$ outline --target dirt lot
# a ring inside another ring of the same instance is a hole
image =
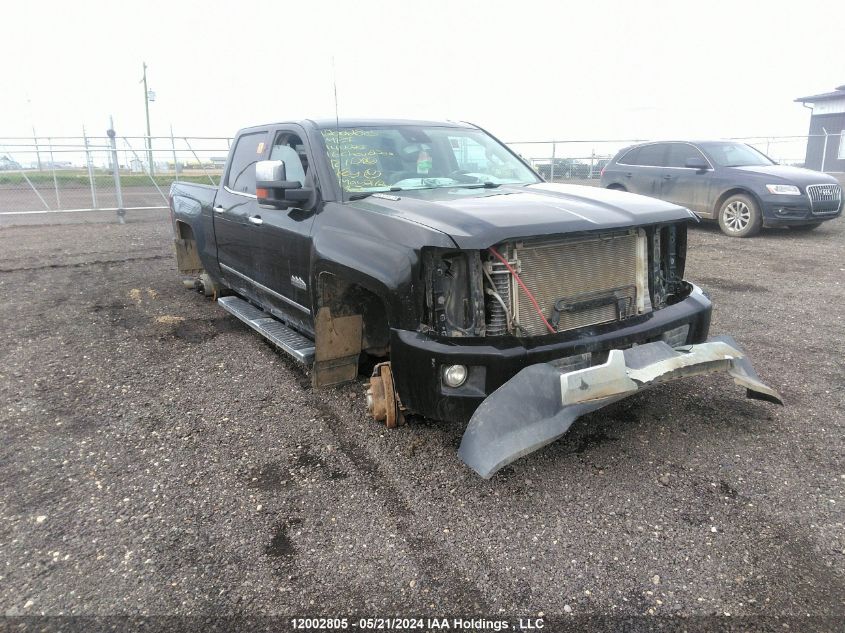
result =
[[[692,230],[687,276],[710,290],[716,303],[712,332],[732,334],[748,349],[761,376],[784,394],[786,408],[750,401],[726,376],[700,378],[655,389],[580,420],[566,437],[483,482],[456,457],[462,427],[421,419],[390,433],[364,417],[363,383],[314,392],[305,373],[217,306],[178,284],[165,211],[130,212],[123,227],[106,213],[0,217],[2,447],[0,453],[0,614],[318,614],[535,615],[590,614],[845,616],[845,316],[845,222],[837,220],[808,235],[771,230],[754,240],[728,240],[711,226]]]

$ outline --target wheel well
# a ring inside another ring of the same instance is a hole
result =
[[[194,235],[192,227],[188,224],[180,220],[176,220],[176,226],[178,233],[179,238],[185,240],[194,240]]]
[[[346,280],[334,274],[324,272],[318,276],[317,310],[328,307],[332,318],[356,315],[362,316],[361,350],[376,356],[386,356],[388,352],[390,330],[387,315],[387,307],[384,302],[378,295],[357,283]]]
[[[740,194],[750,196],[757,206],[758,210],[762,211],[762,207],[760,201],[754,193],[747,189],[739,187],[735,187],[722,193],[717,199],[713,209],[713,218],[719,218],[719,213],[724,202],[731,196]]]
[[[203,269],[192,227],[188,224],[177,220],[176,225],[177,236],[175,240],[177,265],[179,272],[185,275],[194,275],[200,273]]]
[[[627,191],[627,190],[623,185],[616,183],[614,183],[607,186],[607,189],[623,191]]]

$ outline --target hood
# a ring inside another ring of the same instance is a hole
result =
[[[762,165],[758,166],[746,166],[726,168],[729,171],[733,171],[743,174],[755,174],[768,177],[776,181],[769,184],[793,184],[797,185],[822,184],[838,184],[838,182],[834,177],[824,173],[808,169],[796,167],[780,165]]]
[[[423,225],[449,235],[460,249],[483,249],[509,239],[524,238],[629,227],[679,220],[697,220],[696,216],[685,208],[649,197],[618,191],[586,186],[540,183],[526,186],[504,186],[494,189],[437,189],[395,193],[396,200],[370,196],[357,204],[370,210],[384,213]]]

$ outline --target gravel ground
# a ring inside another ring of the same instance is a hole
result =
[[[711,291],[715,305],[712,333],[731,333],[747,348],[761,376],[784,395],[785,408],[748,400],[727,376],[699,378],[654,389],[579,420],[565,438],[501,471],[490,481],[481,480],[456,458],[462,427],[423,419],[390,433],[364,416],[363,382],[315,392],[302,370],[213,303],[181,287],[176,274],[166,211],[131,212],[122,227],[105,213],[0,217],[0,319],[0,430],[0,614],[128,615],[352,614],[624,615],[845,616],[845,471],[843,385],[845,345],[845,222],[836,220],[807,235],[771,230],[754,240],[729,240],[711,226],[691,230],[688,276]]]

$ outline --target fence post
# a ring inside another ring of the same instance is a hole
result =
[[[52,139],[48,136],[48,144],[53,181],[55,193],[57,204],[56,210],[61,210],[61,205],[59,191],[55,169],[55,163],[52,146]]]
[[[179,180],[179,174],[177,158],[176,150],[175,145],[175,140],[173,135],[172,124],[170,127],[170,133],[171,143],[174,165],[174,169],[175,181],[178,182]]]
[[[555,162],[556,144],[554,141],[552,144],[551,160],[550,173],[550,182],[554,182],[555,168]]]
[[[116,134],[113,123],[113,119],[110,115],[110,128],[106,131],[110,141],[112,161],[112,167],[114,179],[117,202],[117,217],[120,224],[126,223],[124,218],[126,212],[123,206],[122,192],[121,187],[118,156],[116,142]]]
[[[35,146],[36,152],[36,158],[39,172],[42,171],[42,166],[39,148],[38,139],[34,125],[32,129],[33,131],[33,138]]]
[[[823,148],[821,165],[820,167],[820,171],[824,172],[825,170],[826,157],[828,142],[828,137],[829,135],[826,129],[823,126],[822,130],[824,134]]]
[[[93,169],[92,159],[88,142],[86,130],[83,125],[83,138],[86,156],[86,162],[89,180],[93,210],[98,208],[96,192],[96,187]]]

